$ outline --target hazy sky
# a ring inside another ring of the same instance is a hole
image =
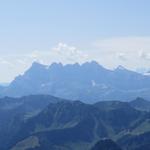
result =
[[[64,63],[72,63],[76,61],[81,62],[94,59],[98,61],[101,64],[109,68],[113,68],[120,64],[128,68],[132,69],[145,67],[146,68],[150,68],[150,1],[148,0],[0,0],[0,65],[1,71],[0,78],[0,82],[7,82],[12,80],[17,75],[24,72],[29,67],[33,61],[38,61],[46,64],[50,64],[54,61],[61,61]]]

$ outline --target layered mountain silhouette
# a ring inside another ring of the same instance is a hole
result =
[[[54,103],[59,101],[63,99],[59,99],[52,96],[44,95],[29,95],[31,96],[27,96],[20,98],[13,98],[7,97],[0,99],[0,149],[3,149],[3,147],[16,132],[20,127],[20,125],[28,119],[32,117],[37,115],[40,112],[50,103]]]
[[[103,67],[93,60],[92,62],[87,62],[81,65],[77,63],[75,64],[62,65],[61,63],[54,63],[49,66],[47,66],[34,62],[31,67],[24,74],[17,77],[12,81],[8,87],[0,88],[0,96],[2,97],[6,96],[17,97],[24,96],[32,94],[49,94],[54,96],[61,97],[66,99],[81,100],[90,103],[101,100],[132,100],[138,97],[142,97],[146,99],[150,99],[150,76],[146,76],[126,69],[120,66],[114,70],[109,70]]]
[[[13,98],[7,97],[0,99],[0,149],[5,150],[50,150],[88,150],[99,149],[106,150],[104,149],[116,150],[121,148],[127,150],[131,147],[131,150],[137,150],[142,147],[148,149],[148,142],[150,139],[149,133],[150,131],[150,112],[141,110],[134,108],[131,102],[111,101],[107,101],[99,102],[92,104],[87,104],[80,101],[71,101],[58,98],[52,96],[40,95],[32,95],[19,98]],[[143,139],[143,141],[139,142],[137,141]],[[129,142],[132,140],[134,142]]]

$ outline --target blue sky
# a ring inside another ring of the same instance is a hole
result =
[[[10,81],[17,75],[21,73],[30,66],[33,61],[40,61],[49,65],[53,61],[61,61],[65,63],[72,63],[77,60],[81,62],[94,59],[103,65],[109,68],[113,68],[120,64],[130,69],[140,68],[144,67],[148,68],[150,64],[150,18],[149,20],[150,12],[150,0],[73,0],[6,0],[4,1],[0,0],[0,65],[2,72],[0,76],[0,82],[5,82]]]

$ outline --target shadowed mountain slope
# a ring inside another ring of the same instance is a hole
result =
[[[109,139],[103,139],[101,140],[95,144],[91,150],[121,150],[121,149],[116,143]]]

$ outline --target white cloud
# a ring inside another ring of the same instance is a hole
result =
[[[1,81],[10,81],[16,76],[19,74],[22,74],[26,69],[30,67],[33,62],[36,61],[43,64],[50,64],[54,62],[61,62],[65,64],[69,63],[73,63],[77,62],[82,63],[88,60],[89,59],[88,55],[77,49],[76,47],[70,46],[64,43],[57,43],[59,44],[52,48],[51,48],[47,51],[38,50],[34,50],[29,53],[19,54],[14,55],[16,54],[3,55],[1,59],[0,60],[0,67],[4,69],[3,70],[1,74]]]
[[[0,58],[0,64],[5,65],[9,67],[14,67],[14,64],[13,63],[9,61],[4,59],[5,58]]]
[[[49,56],[52,56],[54,60],[55,61],[59,61],[63,63],[73,63],[77,62],[81,63],[86,61],[90,59],[89,58],[88,54],[86,54],[82,51],[76,48],[77,47],[70,46],[64,43],[58,43],[58,45],[56,47],[52,48],[52,49],[49,54]]]
[[[127,59],[126,54],[124,53],[116,53],[116,57],[121,60],[124,61],[128,60]]]
[[[139,51],[139,57],[142,59],[150,61],[150,52]]]
[[[17,75],[24,72],[27,68],[29,68],[33,61],[37,61],[41,63],[47,64],[51,64],[53,62],[61,62],[65,64],[69,63],[73,63],[77,62],[82,63],[86,61],[92,60],[96,60],[97,61],[102,65],[109,68],[114,68],[120,65],[124,66],[130,69],[145,68],[150,68],[150,37],[118,37],[116,38],[108,38],[97,40],[96,42],[92,43],[93,46],[89,49],[85,50],[79,49],[74,46],[71,46],[65,43],[60,42],[54,47],[46,51],[44,50],[34,50],[29,53],[27,52],[23,54],[11,54],[3,56],[1,56],[0,63],[0,67],[4,69],[3,70],[1,74],[1,80],[4,81],[3,79],[7,80],[11,80]],[[8,77],[6,77],[6,74],[8,74]]]
[[[67,45],[68,44],[63,43],[59,43],[54,47],[52,48],[47,51],[41,50],[35,50],[30,53],[24,54],[25,55],[15,56],[19,59],[17,59],[14,57],[18,63],[23,64],[30,64],[34,61],[37,61],[41,63],[49,64],[53,62],[61,62],[65,64],[68,63],[72,63],[79,62],[81,63],[87,61],[89,58],[89,56],[80,50],[75,47]]]
[[[28,64],[26,63],[28,62],[24,59],[17,59],[16,62],[17,63],[24,65]]]
[[[150,50],[150,37],[117,37],[115,38],[108,38],[99,40],[93,43],[93,45],[94,45],[99,48],[104,50],[105,51],[107,50],[113,52],[119,51],[122,52],[127,52],[134,53],[138,51],[143,49],[144,50],[149,52]]]
[[[111,38],[107,38],[98,40],[97,41],[92,43],[92,44],[95,49],[92,53],[95,53],[92,55],[97,55],[97,59],[99,57],[100,62],[105,65],[111,68],[117,66],[118,64],[122,65],[131,69],[135,69],[139,67],[150,67],[150,37],[115,37]]]

